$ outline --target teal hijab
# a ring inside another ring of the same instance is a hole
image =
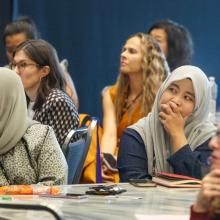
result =
[[[168,134],[167,134],[158,118],[159,110],[159,102],[161,97],[163,93],[168,87],[172,82],[188,78],[192,79],[192,82],[195,94],[195,108],[192,114],[187,120],[185,124],[185,133],[188,143],[193,151],[200,145],[210,138],[213,134],[216,128],[212,123],[208,121],[209,103],[211,93],[209,81],[203,71],[197,67],[188,65],[182,66],[174,70],[167,78],[163,83],[157,93],[154,104],[152,108],[152,112],[148,114],[148,116],[139,120],[137,123],[129,127],[135,130],[139,133],[142,138],[144,142],[147,154],[148,160],[148,171],[152,176],[153,168],[157,172],[164,171],[168,172],[172,172],[172,169],[167,160],[171,155],[171,145]],[[154,157],[156,163],[154,168],[153,163]]]
[[[0,67],[0,154],[3,154],[7,152],[11,149],[19,142],[29,126],[35,122],[29,120],[27,114],[27,109],[26,98],[23,86],[20,77],[16,73],[9,69]]]

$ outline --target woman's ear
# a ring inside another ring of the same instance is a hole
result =
[[[50,73],[50,67],[48,66],[43,66],[41,69],[41,78],[45,77],[46,76]]]

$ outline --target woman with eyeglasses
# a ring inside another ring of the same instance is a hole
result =
[[[28,113],[29,117],[44,124],[51,126],[54,130],[59,143],[62,146],[66,137],[70,130],[77,128],[79,124],[79,116],[76,107],[71,99],[64,91],[64,81],[61,68],[59,64],[58,57],[55,49],[47,42],[43,40],[29,40],[20,44],[15,50],[13,54],[13,60],[11,67],[21,78],[26,94],[28,106]]]
[[[47,125],[43,125],[38,122],[30,120],[27,115],[26,100],[24,89],[20,78],[13,71],[6,68],[0,68],[0,73],[1,77],[0,84],[0,158],[0,186],[9,185],[32,184],[36,184],[40,183],[44,185],[59,185],[67,183],[67,165],[52,128]]]
[[[23,16],[7,24],[3,32],[3,42],[6,50],[6,54],[9,62],[12,62],[13,57],[12,57],[14,49],[21,43],[27,40],[36,39],[40,39],[40,35],[35,23],[31,18],[26,16]],[[67,62],[64,60],[60,63],[64,71],[65,89],[66,93],[71,97],[73,101],[77,108],[79,106],[79,102],[76,90],[74,84],[74,83],[67,69]]]

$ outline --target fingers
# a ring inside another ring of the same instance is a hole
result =
[[[102,177],[104,182],[114,182],[114,177],[112,176],[106,175],[103,173],[102,172]]]
[[[218,193],[220,196],[220,188],[219,183],[211,182],[213,183],[208,182],[204,182],[203,186],[202,187],[203,190],[211,193]]]
[[[196,202],[194,206],[193,205],[193,209],[198,211],[201,212],[209,211],[210,203],[214,197],[220,197],[220,169],[215,169],[217,170],[213,170],[203,178],[202,182],[202,186]]]
[[[218,158],[211,158],[211,170],[219,169],[220,167],[220,159]]]
[[[102,177],[104,182],[114,182],[114,177],[113,176],[108,174],[108,175],[103,172],[102,173]]]
[[[186,119],[184,119],[180,111],[180,109],[178,105],[174,102],[172,100],[170,101],[166,104],[161,104],[160,107],[159,117],[160,121],[164,124],[167,118],[168,119],[173,119],[171,118],[175,119],[175,118],[179,120],[179,119],[184,121],[184,123],[187,118],[186,116]]]
[[[201,190],[202,190],[204,196],[208,198],[212,198],[216,196],[220,196],[220,170],[214,170],[209,173],[209,174],[204,177],[202,182],[202,186]]]
[[[166,120],[166,116],[167,116],[164,112],[160,112],[159,114],[159,118],[162,123],[164,120]]]
[[[105,171],[105,174],[108,170],[107,166],[104,164],[102,164],[102,169],[104,173]]]
[[[205,176],[203,180],[204,180],[214,177],[220,180],[220,169],[213,169],[210,173]]]
[[[169,105],[171,109],[174,113],[179,113],[179,109],[176,103],[171,100],[169,103]]]
[[[214,188],[214,186],[210,187],[208,187],[204,189],[203,190],[203,194],[205,198],[207,198],[211,199],[215,197],[219,197],[220,195],[220,190],[218,188]]]
[[[169,115],[174,117],[176,115],[180,117],[181,116],[182,116],[180,112],[179,108],[176,103],[175,103],[171,101],[167,104],[161,104],[160,107],[160,112],[161,112],[165,113],[165,117],[167,114],[167,116]]]
[[[169,104],[161,104],[160,107],[160,111],[166,113],[164,114],[168,114],[168,115],[172,113],[172,110]]]
[[[101,161],[102,161],[104,157],[103,153],[100,153],[100,157]]]
[[[111,172],[110,170],[109,172],[109,170],[103,163],[102,168],[102,177],[104,182],[114,182],[114,177]]]
[[[166,119],[173,113],[172,110],[169,105],[165,104],[161,104],[160,109],[159,115],[158,115],[159,117],[159,119],[163,125],[164,124],[166,123]]]

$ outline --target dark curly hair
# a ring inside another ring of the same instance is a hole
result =
[[[164,19],[166,20],[161,20],[153,24],[149,29],[147,33],[150,34],[150,32],[154,29],[162,29],[166,32],[167,36],[168,53],[167,57],[167,61],[169,65],[171,71],[175,69],[180,66],[184,65],[191,64],[192,57],[193,53],[193,44],[191,36],[189,32],[184,26],[172,21],[168,19]]]

